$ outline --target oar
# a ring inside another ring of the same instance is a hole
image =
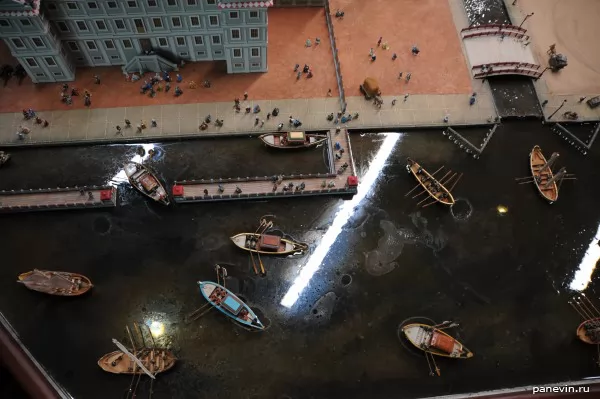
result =
[[[261,269],[261,273],[264,277],[266,274],[262,261],[260,257],[260,253],[257,252],[257,255],[259,263]]]
[[[187,324],[191,323],[191,322],[196,320],[206,313],[208,312],[206,311],[203,313],[198,313],[205,309],[206,309],[207,306],[211,305],[210,301],[199,308],[185,316],[184,321]],[[207,310],[211,310],[213,308],[212,306]]]
[[[515,178],[515,180],[520,180],[533,179],[533,177],[532,176],[529,176],[525,177]]]
[[[415,187],[405,194],[405,198],[407,196],[416,189],[421,186],[421,184],[417,184]],[[433,176],[437,173],[442,169],[445,167],[443,166],[441,167],[430,176]]]
[[[429,198],[425,198],[418,203],[417,202],[417,206],[427,200]]]
[[[256,264],[254,260],[252,252],[250,252],[250,260],[251,258],[253,268],[256,275],[258,275],[258,272]]]
[[[422,206],[421,208],[424,208],[434,204],[438,202],[439,201],[435,200]]]
[[[438,367],[435,361],[434,355],[429,352],[433,365],[434,365],[437,376],[441,376],[441,371]]]
[[[438,181],[441,185],[443,180],[444,182],[444,180],[448,175],[448,174],[452,173],[452,171],[448,171],[442,178],[438,180]]]
[[[424,191],[412,197],[411,199],[414,199],[420,196],[425,193],[429,193],[427,192],[429,191],[425,190]]]
[[[450,193],[456,185],[463,175],[462,172],[457,179],[453,184],[448,190]]]

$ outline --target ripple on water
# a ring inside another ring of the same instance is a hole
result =
[[[380,226],[384,232],[383,237],[379,239],[377,248],[375,250],[365,253],[365,264],[368,273],[375,276],[380,276],[391,272],[398,264],[394,261],[401,253],[405,243],[404,236],[400,233],[393,223],[387,220],[380,220]]]
[[[333,313],[333,312],[337,298],[336,294],[333,292],[328,292],[316,301],[312,307],[308,315],[304,316],[306,321],[321,323],[325,323],[329,321]]]

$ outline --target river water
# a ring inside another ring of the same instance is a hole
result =
[[[466,155],[437,130],[384,134],[352,134],[352,146],[362,185],[354,200],[329,197],[262,201],[176,205],[166,208],[148,202],[124,183],[120,183],[119,207],[113,209],[4,215],[0,217],[2,266],[0,270],[0,307],[35,356],[75,398],[117,398],[129,388],[130,377],[105,373],[95,364],[103,354],[115,350],[111,338],[127,343],[124,327],[134,322],[163,324],[165,330],[156,343],[172,350],[180,360],[174,369],[158,377],[153,398],[411,398],[596,376],[596,349],[579,342],[574,335],[580,319],[566,302],[575,292],[569,287],[579,267],[592,271],[598,259],[600,211],[597,205],[600,155],[596,149],[583,156],[537,121],[503,122],[478,161]],[[151,163],[170,187],[175,179],[326,171],[321,148],[292,155],[265,150],[254,138],[155,143],[159,154]],[[135,146],[104,146],[26,149],[13,151],[12,163],[0,171],[0,189],[104,184],[117,181],[121,164],[135,156]],[[410,317],[426,317],[438,322],[452,319],[461,325],[452,332],[476,355],[467,361],[437,360],[443,377],[430,377],[425,358],[402,344],[397,335],[398,325]],[[205,303],[195,281],[215,279],[214,264],[227,264],[227,286],[258,310],[269,327],[265,332],[247,332],[215,310],[189,325],[182,318]],[[260,217],[272,214],[275,227],[310,245],[310,255],[294,259],[262,257],[268,276],[255,277],[249,257],[228,240],[232,234],[256,229]],[[459,203],[451,210],[438,204],[421,209],[413,199],[404,196],[416,183],[404,168],[408,155],[432,171],[444,167],[465,174],[453,191]],[[514,178],[528,175],[528,151],[538,143],[547,155],[560,151],[558,166],[566,166],[579,180],[564,182],[558,203],[547,205],[531,185],[517,185]],[[96,285],[88,295],[72,299],[41,295],[15,283],[17,274],[34,268],[73,271],[89,276]],[[149,383],[142,378],[137,393],[146,397]],[[471,129],[464,134],[477,142],[482,129]],[[595,298],[596,278],[585,292]],[[497,211],[500,204],[509,210],[504,215]]]

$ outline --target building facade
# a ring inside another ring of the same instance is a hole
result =
[[[267,72],[268,10],[274,0],[97,0],[93,1],[77,0],[0,0],[0,36],[8,45],[13,56],[21,63],[35,83],[73,80],[77,66],[122,66],[124,71],[132,72],[173,68],[181,61],[226,61],[228,73]]]

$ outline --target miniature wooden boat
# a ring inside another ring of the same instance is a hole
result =
[[[269,147],[284,149],[306,148],[315,146],[324,142],[328,139],[327,135],[302,132],[282,132],[280,133],[274,133],[264,134],[258,137]]]
[[[588,344],[600,345],[600,318],[594,318],[586,320],[579,325],[576,331],[577,337],[582,341]]]
[[[256,315],[245,303],[229,290],[220,284],[213,282],[206,282],[198,281],[200,291],[210,304],[229,317],[242,324],[262,331],[265,328]]]
[[[148,168],[141,164],[133,162],[129,162],[124,165],[124,170],[129,180],[130,184],[140,192],[150,198],[164,205],[169,205],[169,198],[167,192],[159,180]]]
[[[431,175],[415,161],[409,158],[407,160],[407,170],[416,178],[418,182],[428,194],[432,198],[441,203],[447,205],[454,205],[455,201],[450,191]]]
[[[286,255],[304,251],[308,248],[306,244],[292,241],[275,235],[252,233],[241,233],[229,238],[240,248],[255,253],[273,255]]]
[[[165,349],[156,349],[144,348],[133,353],[151,373],[155,375],[170,369],[175,365],[176,359],[172,353]],[[144,374],[144,372],[129,356],[121,351],[115,351],[102,356],[98,361],[98,365],[105,371],[116,374]]]
[[[417,348],[431,354],[445,357],[466,359],[472,357],[473,353],[466,348],[458,341],[440,329],[428,325],[417,323],[402,326],[402,330],[406,338]]]
[[[556,182],[553,182],[545,189],[546,184],[554,177],[550,167],[543,167],[546,165],[547,161],[538,145],[535,145],[530,154],[530,167],[534,182],[540,194],[551,204],[558,199],[558,188]]]
[[[12,155],[3,151],[0,151],[0,166],[4,165],[4,164],[10,160],[11,156]]]
[[[93,286],[90,280],[85,276],[75,273],[39,270],[35,269],[32,271],[23,273],[18,276],[18,282],[23,284],[29,289],[53,295],[64,296],[76,296],[81,295],[90,290]]]

